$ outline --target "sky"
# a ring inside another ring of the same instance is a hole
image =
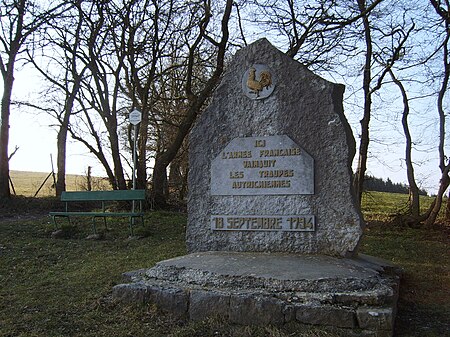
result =
[[[56,171],[57,150],[56,141],[57,131],[49,125],[53,123],[49,117],[42,113],[38,115],[27,112],[23,111],[16,111],[11,115],[10,128],[10,138],[9,142],[10,154],[18,146],[19,148],[14,156],[10,159],[10,170],[43,172],[50,173],[52,170],[52,160],[55,173]],[[67,166],[67,174],[84,174],[90,165],[93,169],[92,175],[105,176],[104,171],[92,155],[87,151],[85,147],[73,141],[69,141],[68,147]]]
[[[19,148],[10,161],[10,170],[30,171],[50,173],[52,169],[51,156],[53,160],[53,167],[56,172],[56,128],[51,126],[55,121],[44,113],[37,113],[29,108],[13,106],[10,121],[9,154],[18,146]],[[407,183],[406,173],[404,161],[404,142],[400,123],[401,115],[401,104],[396,98],[395,88],[389,87],[384,90],[391,90],[392,101],[380,106],[374,105],[374,116],[371,123],[371,130],[373,138],[371,140],[367,174],[384,179],[388,178],[397,183]],[[414,132],[415,146],[419,151],[414,151],[413,158],[416,163],[415,169],[417,184],[431,193],[436,193],[440,177],[438,165],[437,140],[437,129],[436,118],[430,118],[431,108],[425,104],[423,108],[418,108],[412,113],[411,124],[421,132]],[[86,174],[88,166],[92,166],[92,174],[96,176],[106,176],[102,166],[96,159],[84,146],[69,139],[67,150],[67,174]],[[13,98],[19,98],[23,100],[37,92],[40,86],[39,81],[30,69],[22,69],[16,72]],[[347,97],[344,106],[346,116],[352,127],[357,147],[359,144],[359,124],[361,109],[357,106],[362,101],[360,97]],[[354,160],[354,167],[356,167],[357,153]],[[37,99],[45,99],[45,96]]]
[[[52,169],[52,160],[55,173],[57,169],[57,129],[53,126],[55,122],[50,116],[44,113],[38,113],[33,109],[22,106],[11,106],[10,125],[9,152],[11,154],[17,146],[19,148],[10,161],[10,170],[41,172],[51,173]],[[105,176],[103,168],[95,158],[84,146],[70,139],[67,146],[66,174],[86,174],[88,166],[92,166],[92,175],[99,176]],[[31,69],[22,69],[16,72],[13,90],[13,99],[19,99],[23,100],[33,96],[40,86],[38,78]],[[0,94],[4,88],[0,86]],[[46,97],[38,97],[38,101]]]

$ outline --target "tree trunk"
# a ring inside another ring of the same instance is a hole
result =
[[[86,178],[87,182],[87,187],[86,185],[87,191],[91,191],[92,189],[92,183],[91,170],[91,166],[89,166],[88,165]]]
[[[165,191],[167,182],[167,168],[170,163],[175,157],[185,138],[189,132],[190,128],[195,120],[204,102],[212,91],[211,87],[211,91],[198,98],[189,109],[186,117],[178,129],[175,139],[164,152],[157,154],[153,171],[152,188],[152,195],[156,206],[164,207],[167,204]]]
[[[407,121],[407,114],[404,113],[402,120],[402,122],[406,139],[406,145],[405,156],[408,182],[409,186],[410,204],[410,212],[413,217],[418,217],[420,214],[420,210],[419,189],[415,181],[414,169],[412,161],[412,142]]]
[[[229,34],[228,29],[228,25],[231,13],[233,2],[232,0],[227,0],[224,11],[221,24],[222,36],[221,41],[215,44],[218,46],[217,58],[215,70],[202,89],[196,96],[192,91],[193,66],[195,58],[196,47],[192,46],[189,55],[187,77],[185,90],[190,102],[188,110],[186,115],[182,121],[173,140],[166,150],[157,156],[154,167],[152,185],[152,193],[155,205],[166,205],[165,191],[167,184],[167,168],[170,163],[175,157],[197,116],[200,112],[205,102],[209,97],[219,82],[224,66],[226,47],[228,43]],[[208,16],[205,20],[209,20]],[[196,41],[199,43],[200,39]]]
[[[122,164],[120,154],[120,148],[117,130],[117,123],[116,119],[111,116],[108,122],[108,132],[110,143],[111,153],[113,161],[114,167],[114,173],[117,189],[122,190],[127,190],[127,185],[124,177]]]
[[[6,71],[3,74],[3,94],[1,104],[0,129],[0,199],[10,199],[9,174],[9,158],[8,154],[9,136],[9,126],[11,98],[14,80],[14,63],[18,50],[18,45],[16,48],[12,47],[11,48],[10,56]]]
[[[170,156],[166,153],[156,155],[155,162],[153,172],[152,187],[152,191],[151,195],[156,208],[165,208],[167,205],[167,193],[166,195],[167,187],[167,167],[170,162]]]
[[[183,199],[182,195],[183,185],[183,177],[181,173],[181,166],[180,157],[174,159],[170,164],[169,176],[169,180],[168,185],[173,193],[176,195],[179,200]]]
[[[354,188],[359,204],[361,204],[362,198],[363,186],[367,165],[369,141],[369,126],[371,114],[371,94],[370,90],[371,76],[372,50],[372,44],[370,23],[367,14],[362,15],[366,46],[365,64],[364,68],[363,77],[364,107],[363,117],[360,122],[361,126],[361,136],[359,150],[358,164],[354,179]],[[365,13],[366,9],[365,0],[357,0],[359,9],[361,13]]]
[[[141,189],[146,189],[147,185],[147,157],[148,127],[149,123],[148,116],[148,111],[143,111],[142,115],[142,119],[139,127],[140,133],[139,131],[138,153],[139,155],[137,159],[137,169],[136,184],[136,188]]]
[[[432,226],[435,222],[439,213],[442,204],[443,196],[448,187],[450,183],[450,178],[448,174],[450,168],[450,164],[448,164],[445,168],[443,173],[442,174],[439,189],[436,197],[434,202],[433,203],[430,207],[428,216],[424,222],[425,226]]]
[[[408,117],[410,109],[407,95],[406,91],[402,83],[397,79],[392,70],[388,70],[394,82],[399,88],[401,92],[404,106],[402,117],[402,125],[405,136],[406,141],[405,150],[405,159],[406,163],[407,175],[409,187],[409,207],[410,213],[414,218],[418,218],[420,214],[419,190],[415,181],[414,170],[412,159],[412,139],[409,128],[408,121]]]
[[[182,177],[182,185],[180,190],[179,197],[180,201],[181,201],[185,200],[188,190],[188,171],[187,169],[185,173]]]
[[[57,172],[56,195],[60,196],[62,192],[66,190],[66,183],[65,179],[66,173],[66,164],[67,142],[68,131],[70,123],[70,119],[73,109],[75,101],[80,89],[82,79],[87,68],[85,65],[79,74],[77,71],[77,63],[76,52],[79,47],[79,40],[82,23],[81,9],[78,6],[78,12],[79,18],[76,30],[76,39],[72,47],[65,47],[71,53],[70,62],[70,72],[66,72],[66,83],[71,81],[67,78],[67,74],[71,74],[73,78],[73,86],[71,92],[68,86],[64,88],[66,99],[64,109],[64,113],[58,133],[57,138],[57,149],[58,153],[57,158]],[[46,72],[37,67],[41,73],[46,74]]]
[[[11,96],[14,78],[13,77],[13,67],[7,73],[5,77],[3,82],[4,90],[1,103],[0,132],[0,200],[10,198],[9,175],[8,144],[9,144],[9,126],[10,108]]]
[[[125,190],[127,189],[127,185],[124,177],[122,164],[120,158],[119,143],[117,138],[117,134],[116,133],[115,138],[115,140],[111,139],[111,146],[112,154],[114,165],[114,170],[115,178],[117,182],[117,188],[120,190]]]
[[[57,175],[56,192],[56,196],[61,196],[62,192],[66,190],[66,183],[65,179],[66,173],[66,158],[67,138],[69,121],[70,117],[70,113],[65,112],[63,120],[58,132],[57,139]]]
[[[16,58],[19,52],[21,45],[24,41],[23,23],[26,10],[26,0],[22,0],[15,3],[17,14],[14,20],[15,22],[15,27],[8,27],[12,30],[9,33],[9,46],[4,45],[4,48],[9,51],[6,54],[8,58],[6,62],[2,59],[0,63],[3,82],[3,94],[1,102],[0,129],[0,199],[10,199],[9,174],[9,158],[8,154],[9,136],[9,129],[10,109],[12,92],[14,80],[14,69]]]
[[[3,94],[1,102],[0,131],[0,199],[10,199],[9,178],[8,145],[9,141],[9,130],[10,108],[14,77],[14,69],[17,55],[28,37],[39,29],[53,14],[56,9],[62,7],[62,3],[56,4],[56,7],[49,8],[44,12],[36,13],[33,9],[35,7],[31,1],[23,0],[15,0],[17,1],[1,2],[5,9],[2,8],[2,50],[4,51],[0,57],[0,66],[3,82]],[[27,17],[27,24],[23,23]],[[4,18],[8,15],[8,19]]]

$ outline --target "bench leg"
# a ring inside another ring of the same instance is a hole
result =
[[[132,238],[134,234],[133,231],[134,217],[132,216],[130,216],[129,229],[130,235]]]
[[[92,219],[93,230],[94,234],[97,234],[95,219],[97,218],[97,216],[93,216]],[[102,217],[104,221],[105,230],[108,230],[106,217],[104,216],[102,216]]]
[[[56,231],[57,229],[58,231],[58,226],[56,220],[56,216],[53,215],[52,217],[52,221],[54,225]]]
[[[57,229],[58,231],[58,225],[56,219],[56,217],[59,217],[55,215],[53,215],[52,218],[53,223],[56,231]],[[68,220],[70,226],[72,224],[69,216],[59,216],[60,217],[66,217]]]
[[[95,235],[97,234],[95,220],[96,217],[94,217],[96,216],[92,217],[92,222],[94,235]]]
[[[144,218],[141,214],[140,216],[130,216],[129,228],[130,236],[134,236],[134,232],[135,218],[139,217],[141,220],[141,225],[144,226]]]

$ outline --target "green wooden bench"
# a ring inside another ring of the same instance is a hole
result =
[[[71,217],[87,216],[92,218],[94,234],[96,234],[96,227],[95,218],[103,218],[105,226],[106,228],[106,217],[129,217],[130,222],[129,225],[130,234],[133,235],[133,226],[135,218],[141,218],[141,223],[144,223],[142,207],[142,203],[145,199],[145,190],[114,190],[112,191],[78,191],[62,192],[61,197],[61,201],[65,202],[65,211],[57,211],[49,213],[52,219],[56,229],[59,229],[56,220],[57,217],[63,217],[68,218],[69,222]],[[101,210],[97,211],[69,211],[69,202],[101,202]],[[115,201],[133,201],[131,212],[121,212],[107,211],[105,207],[107,202],[112,202]],[[136,211],[136,201],[140,202],[139,203]]]

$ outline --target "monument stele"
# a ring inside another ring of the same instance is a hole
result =
[[[289,322],[345,328],[350,336],[392,337],[399,289],[399,270],[385,261],[356,253],[364,225],[351,188],[351,164],[355,151],[355,142],[344,114],[342,102],[344,86],[331,83],[319,77],[275,48],[267,40],[262,39],[239,51],[230,64],[208,107],[199,118],[190,135],[188,219],[186,239],[189,254],[159,262],[152,268],[124,273],[128,283],[116,285],[113,289],[113,298],[127,302],[151,302],[161,310],[183,319],[196,320],[214,317],[236,324],[284,324]]]
[[[351,165],[355,152],[355,142],[349,125],[343,113],[343,85],[331,83],[315,75],[305,67],[276,49],[267,40],[262,39],[237,53],[216,91],[208,108],[200,117],[190,135],[189,185],[187,243],[188,252],[219,251],[280,252],[350,256],[355,255],[364,225],[351,188]]]

